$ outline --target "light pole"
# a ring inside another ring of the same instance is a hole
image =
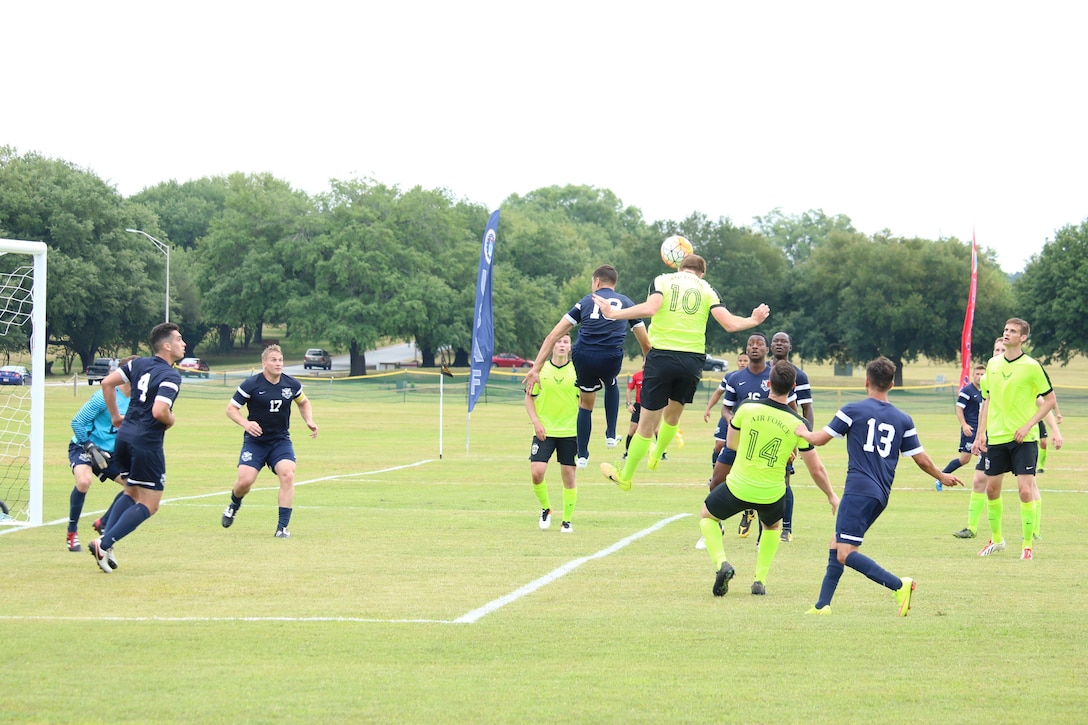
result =
[[[147,233],[141,230],[131,228],[127,228],[126,231],[143,235],[152,242],[159,251],[163,252],[166,258],[165,269],[165,284],[166,288],[165,299],[165,321],[169,323],[169,292],[170,270],[170,246]]]

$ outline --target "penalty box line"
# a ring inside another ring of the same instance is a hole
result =
[[[36,616],[0,615],[0,621],[24,620],[43,621],[153,622],[297,622],[336,622],[392,624],[404,623],[413,624],[472,624],[503,607],[516,601],[559,579],[588,562],[606,557],[624,548],[630,544],[661,529],[671,523],[690,516],[690,513],[682,513],[664,519],[593,554],[573,560],[504,596],[498,598],[453,620],[413,619],[391,619],[344,617],[293,617],[283,616],[261,617],[252,616],[230,617],[180,617],[158,616],[134,617],[114,616],[94,617],[86,616],[40,615]]]

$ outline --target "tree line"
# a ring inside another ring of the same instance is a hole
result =
[[[91,171],[62,160],[0,146],[0,237],[43,241],[49,246],[47,339],[68,372],[79,358],[81,370],[101,351],[137,350],[150,327],[163,319],[165,257],[142,236],[125,231],[136,228],[170,244],[170,313],[195,352],[201,345],[223,351],[260,342],[265,325],[285,326],[288,335],[351,353],[351,374],[365,374],[365,351],[389,339],[414,340],[427,368],[446,356],[454,366],[468,366],[478,247],[490,210],[440,189],[400,189],[372,179],[330,180],[328,191],[311,196],[270,175],[237,173],[185,182],[165,181],[126,198]],[[900,366],[921,356],[944,362],[957,360],[970,276],[971,244],[954,238],[933,240],[858,233],[848,217],[815,210],[792,216],[776,209],[746,226],[694,212],[685,219],[650,221],[607,189],[571,185],[546,187],[505,199],[497,237],[493,287],[496,350],[532,355],[559,317],[589,290],[591,271],[602,263],[613,263],[621,274],[617,289],[640,302],[654,277],[666,270],[657,253],[660,241],[674,232],[687,236],[708,263],[708,278],[731,310],[743,314],[763,301],[773,308],[767,331],[788,330],[797,355],[807,360],[860,363],[882,353]],[[980,252],[974,338],[985,352],[1010,315],[1031,321],[1034,354],[1049,362],[1087,351],[1088,222],[1060,229],[1015,281],[1001,270],[992,251]],[[712,325],[707,344],[711,351],[738,350],[745,341]]]

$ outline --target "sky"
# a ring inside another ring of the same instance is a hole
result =
[[[497,209],[505,198],[547,186],[575,184],[610,190],[649,221],[682,219],[694,212],[744,225],[776,208],[793,215],[813,209],[848,216],[860,232],[932,239],[955,237],[994,251],[1004,271],[1015,274],[1059,229],[1088,219],[1088,135],[1085,131],[1083,29],[1088,26],[1088,4],[1044,0],[1026,4],[979,2],[676,2],[662,5],[558,0],[546,3],[464,2],[51,2],[5,4],[0,59],[5,84],[0,110],[0,144],[64,160],[99,175],[126,197],[158,182],[233,173],[270,173],[313,195],[327,190],[331,179],[368,178],[402,188],[446,188],[456,197]]]

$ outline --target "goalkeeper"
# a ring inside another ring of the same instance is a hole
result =
[[[113,425],[101,391],[97,390],[72,418],[71,425],[74,433],[68,447],[68,457],[75,480],[75,484],[70,495],[70,507],[66,542],[68,550],[72,552],[82,551],[78,536],[78,522],[81,516],[86,495],[96,475],[102,481],[111,479],[123,485],[124,481],[120,468],[112,459],[117,431]],[[123,417],[129,405],[130,385],[119,386],[117,400],[120,413]],[[101,522],[107,520],[109,511],[94,523],[96,530],[100,530]],[[136,357],[131,355],[120,362],[124,364]],[[123,495],[124,488],[117,495]]]

